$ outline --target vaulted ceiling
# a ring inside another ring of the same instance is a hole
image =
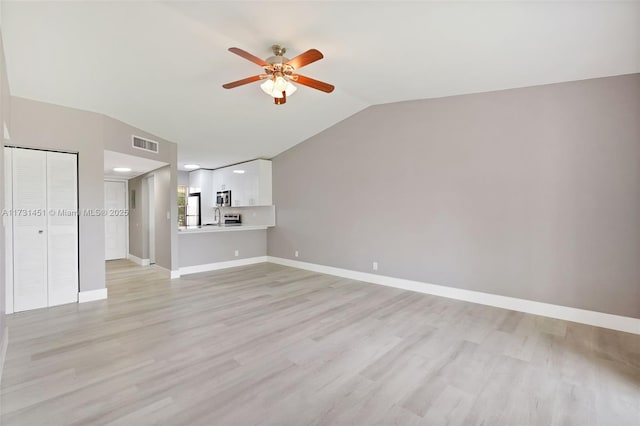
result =
[[[193,163],[215,167],[259,157],[271,157],[371,105],[446,96],[640,72],[640,2],[395,2],[127,2],[2,2],[2,27],[12,95],[103,113],[178,143],[180,164]],[[270,56],[270,44],[285,44],[289,58],[313,47],[323,52],[326,58],[303,69],[302,74],[334,84],[337,89],[330,95],[301,86],[284,106],[276,106],[256,83],[231,90],[222,89],[221,84],[259,73],[261,68],[227,51],[227,47],[239,47],[263,58]]]

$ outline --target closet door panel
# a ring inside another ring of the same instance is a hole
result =
[[[13,207],[14,211],[13,222],[14,312],[45,307],[48,305],[47,288],[47,241],[46,190],[46,153],[41,151],[22,149],[13,149],[13,194]]]
[[[76,302],[78,295],[78,247],[77,184],[77,156],[73,154],[47,152],[47,206],[49,213],[47,217],[48,229],[48,306]]]
[[[13,272],[13,218],[10,214],[5,217],[5,270],[6,296],[5,313],[14,313]],[[5,204],[4,206],[7,211],[12,211],[13,207],[13,199],[12,195],[13,189],[13,163],[12,159],[14,148],[4,147],[4,199]]]

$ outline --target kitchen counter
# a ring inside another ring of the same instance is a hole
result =
[[[265,259],[267,254],[267,225],[245,224],[237,226],[212,226],[196,227],[180,230],[178,240],[179,254],[180,275],[216,269],[221,262],[230,262],[241,263],[246,259]]]
[[[182,228],[179,228],[179,234],[190,234],[199,233],[218,232],[241,231],[261,230],[265,230],[270,226],[264,225],[236,225],[230,226],[206,225],[204,226],[198,226]]]

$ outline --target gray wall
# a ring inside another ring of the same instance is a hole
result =
[[[177,157],[175,144],[165,141],[126,124],[100,114],[65,107],[16,97],[11,97],[11,143],[20,146],[78,152],[79,166],[79,209],[101,209],[104,204],[104,149],[122,152],[135,155],[151,155],[130,147],[132,133],[156,140],[169,147],[165,157],[148,157],[164,161],[171,159],[171,171],[176,170]],[[79,217],[80,231],[80,287],[82,291],[105,288],[104,218],[100,216],[84,216]],[[175,260],[177,266],[177,235],[173,229],[175,239],[171,244],[176,247]],[[177,206],[171,209],[172,217],[177,217]],[[172,173],[172,179],[176,180],[176,173]],[[174,199],[176,191],[172,191]]]
[[[154,188],[155,206],[155,242],[156,264],[170,270],[178,270],[172,264],[172,253],[176,253],[176,250],[172,250],[171,242],[172,234],[177,231],[177,220],[168,219],[166,213],[172,209],[173,204],[177,204],[176,195],[176,185],[172,185],[171,178],[171,166],[166,166],[143,175],[129,181],[129,191],[136,190],[136,208],[130,208],[129,225],[129,253],[146,260],[149,256],[148,243],[148,199],[146,179],[151,176],[155,176]]]
[[[254,231],[233,231],[219,232],[185,233],[179,235],[180,265],[182,267],[249,258],[262,256],[266,256],[267,246],[267,230],[256,230]],[[235,257],[234,251],[239,249],[239,256]]]
[[[630,75],[495,92],[383,105],[371,107],[273,158],[274,203],[278,209],[278,226],[268,231],[268,255],[293,259],[294,250],[300,250],[299,260],[372,273],[372,261],[379,261],[378,274],[640,318],[640,74]]]

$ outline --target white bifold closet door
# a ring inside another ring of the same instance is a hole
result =
[[[13,277],[14,311],[21,311],[39,308],[48,306],[48,294],[47,275],[48,259],[47,236],[47,214],[38,215],[37,212],[46,213],[47,203],[47,182],[46,153],[41,151],[22,149],[12,149],[12,155],[13,185],[12,189],[13,205]]]
[[[47,152],[47,207],[50,212],[57,212],[47,215],[48,243],[48,298],[49,306],[77,302],[78,294],[78,236],[77,173],[77,155],[55,152]]]
[[[78,227],[77,204],[77,156],[73,154],[14,148],[11,153],[12,159],[12,168],[13,250],[13,289],[14,311],[22,311],[78,301]]]

